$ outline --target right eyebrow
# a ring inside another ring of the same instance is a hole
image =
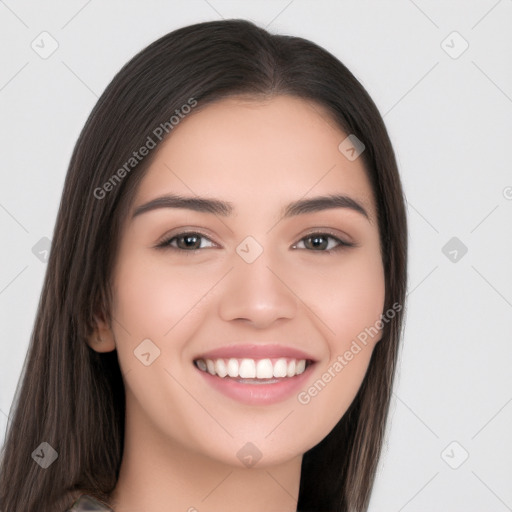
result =
[[[234,209],[232,203],[222,201],[215,199],[195,197],[186,197],[170,194],[155,198],[148,202],[137,207],[132,216],[133,218],[146,212],[161,208],[179,208],[188,209],[199,212],[210,213],[217,215],[226,216],[230,215]]]

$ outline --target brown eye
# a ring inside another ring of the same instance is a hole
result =
[[[199,233],[193,232],[184,232],[173,236],[163,241],[157,245],[157,248],[167,248],[179,250],[184,251],[192,251],[201,249],[201,240],[209,240],[207,237]]]
[[[344,241],[332,235],[325,233],[312,233],[303,238],[298,242],[304,244],[304,248],[312,251],[321,252],[328,252],[326,253],[347,247],[353,247],[355,244]],[[297,244],[292,247],[297,249],[298,245]],[[329,242],[329,240],[333,240],[334,244]]]

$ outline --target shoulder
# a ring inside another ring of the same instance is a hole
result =
[[[73,504],[71,508],[65,512],[115,512],[108,505],[91,496],[86,494],[82,494]]]

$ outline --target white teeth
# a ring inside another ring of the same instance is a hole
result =
[[[284,377],[287,375],[287,364],[286,359],[280,358],[282,359],[278,359],[274,365],[273,372],[273,376],[277,378]]]
[[[215,375],[215,365],[213,361],[209,359],[206,360],[207,370],[210,374]]]
[[[256,369],[256,377],[259,379],[268,379],[273,377],[273,368],[272,363],[270,359],[262,359],[257,362]]]
[[[242,378],[255,378],[256,376],[256,370],[255,361],[251,359],[242,359],[241,363],[239,367],[239,376]]]
[[[223,378],[228,374],[226,367],[224,360],[220,359],[217,359],[215,363],[215,371],[218,376]]]
[[[270,358],[256,360],[249,358],[238,359],[232,358],[226,360],[221,359],[196,359],[197,367],[201,370],[223,378],[227,376],[234,378],[249,379],[266,379],[290,377],[301,374],[305,371],[306,365],[306,360],[279,358],[273,364]]]
[[[231,358],[228,362],[227,367],[227,371],[229,376],[232,377],[238,377],[239,375],[239,367],[238,360],[236,359]]]
[[[296,364],[295,360],[291,360],[288,364],[287,371],[287,377],[291,377],[295,375],[296,369]]]

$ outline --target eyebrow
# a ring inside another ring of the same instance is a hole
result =
[[[234,211],[234,204],[216,199],[196,197],[186,197],[172,194],[168,194],[149,201],[137,207],[134,211],[132,218],[153,210],[163,208],[180,208],[227,217]],[[282,218],[288,218],[294,216],[336,208],[348,208],[361,214],[369,220],[369,215],[362,205],[354,199],[346,195],[336,194],[332,195],[320,196],[308,199],[301,199],[290,203],[283,209]]]

